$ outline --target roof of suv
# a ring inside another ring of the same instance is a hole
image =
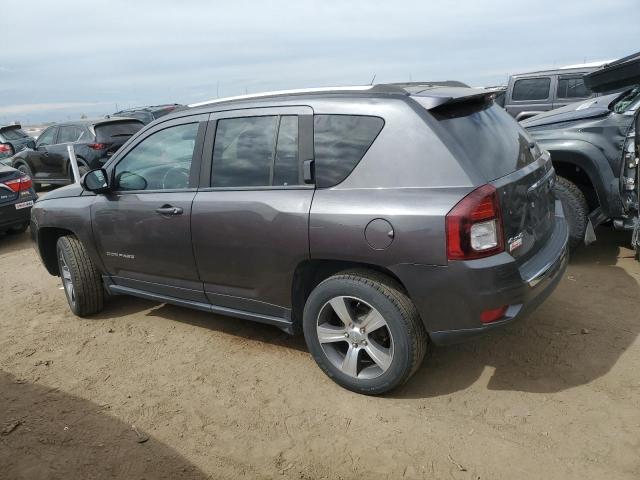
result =
[[[359,86],[327,87],[305,89],[285,90],[259,93],[215,99],[188,105],[189,109],[223,106],[238,104],[244,105],[250,103],[273,99],[282,100],[293,98],[316,98],[320,96],[330,96],[341,95],[355,97],[367,96],[388,97],[402,97],[415,96],[424,97],[431,100],[422,103],[428,108],[434,108],[445,103],[449,103],[461,98],[469,99],[471,97],[484,97],[494,94],[493,90],[481,88],[470,88],[461,82],[453,81],[443,82],[418,82],[395,84],[382,84]],[[179,112],[184,114],[184,109]]]
[[[86,119],[71,121],[60,122],[52,126],[96,126],[100,124],[117,122],[128,121],[133,121],[140,122],[140,120],[134,118],[120,117],[115,118],[100,118]]]

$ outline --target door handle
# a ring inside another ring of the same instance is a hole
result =
[[[171,216],[180,215],[183,213],[183,209],[180,207],[174,207],[170,205],[164,205],[161,207],[156,209],[155,212],[162,215],[169,215]]]

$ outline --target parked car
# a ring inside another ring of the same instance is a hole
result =
[[[150,106],[140,107],[123,110],[114,113],[109,117],[124,117],[137,119],[146,124],[150,123],[155,120],[174,111],[176,109],[183,108],[183,105],[175,103],[176,104],[169,104]]]
[[[11,125],[0,126],[0,162],[6,164],[9,158],[15,154],[27,148],[35,149],[35,140],[22,130],[21,124],[13,124]]]
[[[69,305],[76,315],[90,315],[102,310],[106,294],[127,294],[274,325],[290,333],[302,330],[311,353],[324,372],[343,387],[366,394],[385,393],[407,380],[419,366],[430,343],[446,344],[477,336],[527,315],[552,292],[566,267],[567,226],[552,190],[555,175],[549,157],[502,108],[492,103],[493,92],[469,88],[378,85],[262,94],[232,100],[206,102],[167,116],[137,133],[104,166],[85,175],[83,185],[73,185],[52,192],[36,203],[32,212],[32,235],[47,271],[62,278]]]
[[[113,119],[82,120],[57,124],[49,127],[40,134],[36,142],[34,150],[24,150],[15,155],[12,159],[12,166],[32,177],[36,189],[41,184],[67,184],[71,182],[72,176],[69,161],[67,146],[73,144],[78,161],[80,173],[83,174],[92,169],[102,166],[130,137],[145,125],[137,119],[115,118]]]
[[[556,194],[563,204],[570,230],[570,244],[573,249],[585,241],[595,241],[594,227],[610,219],[617,228],[632,229],[638,200],[635,184],[636,170],[634,150],[633,120],[640,104],[640,88],[635,88],[621,94],[606,95],[541,114],[522,122],[522,126],[533,136],[541,147],[550,152],[553,164],[558,176]]]
[[[30,177],[19,171],[11,167],[0,164],[0,232],[13,233],[22,233],[29,227],[30,211],[37,197]]]
[[[521,121],[543,112],[558,108],[578,101],[587,99],[600,95],[591,91],[584,83],[584,75],[599,68],[604,62],[596,62],[588,64],[569,66],[556,69],[519,74],[510,76],[502,105],[516,120]]]
[[[625,110],[630,111],[635,110],[634,121],[623,147],[623,158],[622,175],[620,185],[623,191],[623,203],[626,207],[627,215],[632,217],[632,221],[626,221],[622,224],[626,226],[633,224],[632,245],[635,250],[635,258],[640,261],[640,111],[638,98],[640,89],[640,52],[638,52],[613,62],[590,74],[585,77],[586,84],[596,92],[606,91],[616,88],[635,87],[633,91],[620,100]]]

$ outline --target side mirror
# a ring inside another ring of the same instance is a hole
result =
[[[102,168],[98,169],[92,170],[87,173],[82,180],[83,186],[86,190],[96,193],[104,193],[110,190],[109,182],[107,173],[105,169]]]

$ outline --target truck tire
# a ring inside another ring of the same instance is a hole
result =
[[[566,219],[569,227],[569,246],[571,250],[575,250],[579,245],[583,243],[587,226],[589,208],[585,197],[581,190],[573,183],[565,178],[558,175],[554,190],[557,198],[561,201]]]
[[[366,270],[350,270],[335,275],[323,281],[311,292],[304,308],[303,325],[304,336],[309,350],[319,367],[334,381],[345,388],[361,394],[374,395],[385,393],[405,383],[416,371],[424,359],[428,344],[428,335],[414,304],[395,281],[380,273]]]
[[[75,315],[82,317],[97,313],[103,309],[104,301],[104,289],[101,275],[91,260],[85,248],[75,236],[61,236],[57,242],[57,253],[59,272],[70,308]]]

